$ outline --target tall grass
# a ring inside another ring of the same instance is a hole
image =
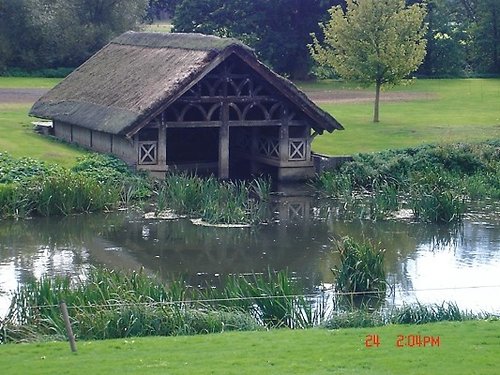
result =
[[[282,271],[275,273],[270,271],[265,275],[254,274],[250,276],[233,275],[227,278],[222,289],[208,289],[206,293],[207,298],[214,300],[217,306],[235,307],[251,313],[259,323],[267,327],[274,328],[278,327],[301,328],[311,327],[323,320],[326,309],[321,305],[324,301],[320,301],[316,298],[308,298],[302,295],[302,289],[295,280],[290,277],[287,271]]]
[[[385,272],[383,264],[384,255],[384,251],[376,248],[368,243],[359,243],[348,237],[346,237],[337,242],[336,248],[340,256],[340,264],[332,269],[335,279],[336,290],[345,293],[354,293],[359,296],[368,295],[372,295],[376,297],[384,297],[387,284],[385,278]]]
[[[461,194],[458,188],[453,186],[454,182],[454,178],[447,178],[447,174],[438,173],[430,171],[424,174],[418,174],[413,177],[410,192],[410,206],[413,211],[416,218],[428,222],[455,222],[461,220],[465,211],[465,195]]]
[[[267,219],[267,203],[270,192],[270,181],[260,178],[254,180],[250,182],[242,181],[219,181],[213,177],[204,178],[184,173],[182,174],[171,174],[167,176],[165,181],[158,191],[158,210],[169,208],[182,215],[197,216],[210,223],[237,224],[254,224]]]
[[[483,313],[477,314],[467,311],[460,310],[456,303],[450,302],[444,302],[441,304],[424,305],[418,302],[413,304],[408,304],[396,309],[391,313],[389,321],[394,324],[422,324],[443,321],[459,321],[488,318],[488,315]]]
[[[80,280],[72,280],[68,277],[45,278],[29,281],[15,291],[7,316],[0,323],[0,343],[26,341],[57,340],[65,338],[65,328],[59,308],[60,301],[64,300],[68,307],[73,330],[77,338],[90,340],[136,336],[201,334],[237,330],[258,330],[267,328],[286,327],[296,329],[321,325],[328,328],[359,327],[376,326],[389,323],[421,323],[446,320],[462,320],[486,318],[486,314],[474,314],[462,311],[453,303],[438,305],[408,305],[389,311],[379,309],[375,310],[343,308],[328,312],[320,296],[312,298],[303,295],[299,284],[284,271],[262,275],[240,276],[234,275],[227,278],[225,285],[219,288],[198,289],[190,287],[180,280],[165,284],[141,271],[129,273],[94,268]]]
[[[220,332],[226,330],[243,330],[279,327],[301,328],[310,327],[320,322],[324,311],[318,308],[316,302],[302,296],[299,286],[284,271],[249,277],[230,276],[223,287],[216,289],[194,289],[180,281],[174,281],[165,285],[155,278],[147,275],[143,271],[130,273],[117,272],[106,269],[92,269],[84,279],[73,281],[68,277],[44,278],[27,282],[13,293],[12,301],[6,318],[0,325],[6,341],[16,341],[25,338],[50,336],[63,337],[65,330],[58,304],[61,300],[65,301],[70,311],[75,334],[78,338],[93,339],[154,335],[171,335]]]
[[[344,200],[346,205],[359,206],[360,197],[364,198],[364,205],[369,208],[364,213],[369,219],[379,219],[390,216],[390,213],[402,208],[412,208],[416,218],[423,221],[438,222],[460,221],[466,208],[466,200],[489,198],[500,198],[500,141],[489,141],[476,144],[459,144],[431,145],[401,150],[391,150],[377,153],[355,155],[353,161],[346,163],[336,172],[323,172],[315,181],[317,187],[324,196],[333,197]]]
[[[410,304],[405,304],[392,310],[380,310],[376,311],[364,309],[358,309],[343,311],[336,311],[327,319],[320,326],[330,329],[348,328],[373,327],[389,324],[421,324],[445,321],[461,321],[483,319],[487,319],[491,317],[488,313],[475,313],[468,311],[461,310],[454,302],[444,302],[440,304],[433,304],[425,305],[418,302]]]
[[[151,187],[147,179],[132,173],[128,168],[126,164],[113,157],[104,155],[89,155],[81,158],[71,170],[27,158],[17,159],[5,154],[0,154],[0,217],[25,217],[31,215],[48,216],[107,210],[122,204],[129,205],[134,201],[146,197],[150,194]]]

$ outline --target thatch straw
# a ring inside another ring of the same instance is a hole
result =
[[[195,34],[157,33],[142,33],[128,32],[116,38],[35,103],[30,112],[32,116],[64,122],[109,133],[130,135],[131,129],[138,129],[146,125],[151,116],[163,106],[176,100],[188,86],[205,75],[218,59],[222,61],[227,56],[234,52],[245,62],[259,69],[269,83],[302,108],[312,118],[313,127],[320,132],[342,128],[334,118],[317,107],[289,81],[275,74],[258,61],[251,49],[235,39]]]

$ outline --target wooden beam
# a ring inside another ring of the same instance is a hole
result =
[[[225,179],[229,178],[229,128],[229,106],[227,102],[223,104],[222,111],[222,124],[219,129],[219,154],[218,177],[221,179]]]
[[[166,132],[166,128],[163,124],[163,120],[162,123],[159,128],[158,131],[158,148],[157,153],[158,151],[157,159],[158,157],[158,163],[159,167],[166,167],[167,161],[167,151]]]
[[[286,119],[288,114],[286,111],[285,114],[284,118],[285,118],[283,125],[280,127],[279,132],[279,148],[280,160],[283,164],[284,163],[288,162],[289,158],[289,129],[288,122]]]
[[[180,98],[176,103],[218,103],[226,101],[233,103],[250,103],[255,102],[259,103],[263,102],[268,103],[274,103],[279,102],[277,98],[269,96],[226,96],[228,97],[220,96],[202,96],[200,97],[188,97]]]
[[[165,126],[167,127],[165,128],[206,128],[221,127],[222,125],[222,121],[193,121],[191,122],[167,122]]]

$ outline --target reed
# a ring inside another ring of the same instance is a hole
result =
[[[80,159],[71,170],[56,166],[49,166],[42,162],[26,158],[16,159],[6,154],[0,154],[0,217],[26,217],[30,215],[48,216],[107,210],[119,205],[128,206],[140,199],[147,197],[151,194],[151,188],[149,180],[142,176],[133,174],[126,164],[113,157],[104,155],[88,155]]]
[[[67,277],[45,278],[30,281],[14,292],[7,317],[0,325],[6,341],[22,339],[23,331],[27,339],[31,337],[64,337],[65,330],[58,305],[61,300],[65,301],[70,311],[76,337],[84,339],[100,339],[132,336],[189,334],[219,332],[226,330],[250,330],[277,327],[306,328],[317,324],[323,319],[325,310],[318,308],[318,301],[303,297],[297,283],[291,279],[285,271],[265,275],[235,276],[228,277],[226,285],[222,288],[201,290],[187,287],[180,279],[165,285],[142,271],[126,273],[94,268],[81,280],[71,280]]]
[[[336,290],[345,293],[354,293],[359,296],[366,295],[370,295],[384,297],[387,285],[385,278],[385,272],[383,264],[384,256],[384,250],[378,249],[368,243],[358,243],[349,237],[345,237],[336,243],[336,249],[339,253],[340,257],[340,265],[332,269],[335,279]]]
[[[283,327],[294,328],[307,328],[319,323],[324,317],[326,309],[321,305],[324,301],[318,300],[318,298],[308,298],[302,295],[302,289],[295,280],[291,278],[286,270],[275,272],[268,270],[267,274],[253,274],[249,276],[233,275],[225,279],[223,288],[208,288],[204,293],[205,298],[213,301],[213,307],[221,306],[238,309],[248,312],[262,325],[269,328]]]
[[[447,174],[435,172],[429,172],[424,174],[416,174],[413,178],[410,193],[410,206],[414,213],[415,217],[423,221],[430,222],[456,222],[461,220],[465,211],[465,196],[456,186],[458,182]]]
[[[460,321],[476,319],[483,319],[489,316],[486,314],[477,314],[467,311],[460,310],[456,303],[450,302],[444,302],[441,304],[436,304],[426,305],[419,303],[405,305],[393,311],[389,319],[391,323],[398,324],[420,324],[443,321]]]
[[[353,183],[349,174],[333,173],[335,172],[325,171],[317,176],[314,185],[319,191],[323,195],[329,197],[340,197],[352,194],[353,188]]]
[[[421,324],[446,321],[482,320],[492,318],[489,314],[461,310],[455,302],[444,302],[440,304],[426,304],[416,303],[408,304],[389,310],[378,309],[372,310],[364,308],[347,310],[336,311],[320,325],[323,327],[329,329],[371,327],[375,327],[390,324]]]
[[[184,335],[212,333],[234,330],[257,330],[280,327],[299,329],[320,325],[329,329],[376,326],[391,323],[418,324],[435,321],[452,320],[485,319],[487,315],[460,311],[456,304],[446,303],[439,305],[407,305],[391,311],[369,308],[365,305],[361,308],[338,308],[328,312],[320,296],[313,298],[302,295],[302,287],[285,271],[240,276],[234,275],[227,277],[224,287],[202,290],[188,287],[181,279],[165,284],[141,271],[128,273],[95,268],[79,280],[72,280],[68,277],[43,278],[39,280],[31,280],[14,292],[8,314],[0,323],[0,343],[28,341],[65,340],[65,330],[58,304],[63,299],[68,306],[74,332],[77,338],[89,340],[139,336],[166,335]]]
[[[163,185],[159,187],[157,195],[158,210],[163,210],[168,207],[178,214],[199,217],[210,223],[235,224],[253,224],[265,220],[267,214],[266,207],[270,192],[270,181],[263,179],[257,179],[250,182],[240,181],[218,181],[213,177],[203,178],[185,173],[168,175]]]
[[[454,144],[430,145],[400,150],[392,150],[376,153],[354,155],[352,162],[345,163],[338,171],[321,173],[317,178],[315,183],[322,195],[340,199],[355,212],[352,216],[370,219],[383,219],[399,208],[410,207],[413,211],[416,219],[428,222],[447,222],[460,221],[465,211],[467,199],[481,199],[490,198],[495,199],[500,197],[500,160],[499,141],[491,141],[475,144]]]

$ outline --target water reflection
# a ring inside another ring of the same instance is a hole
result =
[[[469,287],[500,285],[497,275],[500,270],[500,226],[498,205],[474,209],[461,225],[431,225],[402,220],[395,220],[375,222],[351,218],[347,220],[334,213],[339,209],[308,199],[286,196],[276,208],[278,223],[252,228],[228,229],[195,226],[189,220],[161,221],[142,219],[137,213],[129,212],[0,222],[0,316],[6,311],[8,300],[8,292],[27,279],[45,274],[61,274],[82,275],[92,264],[119,269],[138,269],[142,267],[166,280],[182,275],[193,285],[218,284],[221,275],[237,273],[265,272],[269,269],[287,269],[302,282],[306,293],[316,290],[319,285],[333,283],[331,269],[338,260],[332,249],[334,239],[347,235],[359,239],[368,239],[386,249],[385,267],[396,292],[388,301],[399,305],[402,301],[440,302],[454,299],[462,308],[500,312],[500,300],[491,296],[499,295],[500,287],[473,289]]]

